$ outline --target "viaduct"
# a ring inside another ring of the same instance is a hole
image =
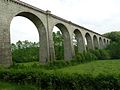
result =
[[[64,19],[54,15],[49,11],[44,11],[31,5],[30,5],[19,0],[0,0],[0,64],[7,66],[10,66],[12,63],[11,45],[10,34],[10,25],[13,18],[17,16],[22,16],[27,18],[33,22],[37,28],[38,30],[39,38],[40,42],[39,55],[39,62],[43,64],[44,64],[48,61],[56,60],[55,59],[55,55],[54,44],[52,35],[53,27],[55,26],[59,28],[63,35],[64,41],[64,60],[71,60],[74,56],[75,54],[73,42],[73,34],[75,34],[78,46],[78,51],[83,52],[81,51],[86,51],[86,47],[89,49],[96,49],[94,48],[102,49],[106,47],[110,42],[110,39],[107,38],[93,31],[83,27]],[[85,38],[87,42],[87,46],[85,43]]]

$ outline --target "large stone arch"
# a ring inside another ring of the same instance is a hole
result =
[[[78,53],[81,52],[85,51],[85,47],[83,46],[85,46],[85,42],[84,41],[83,36],[80,30],[76,29],[73,31],[73,34],[75,34],[75,38],[77,41],[77,49]],[[74,51],[75,51],[75,50],[74,49]]]
[[[96,35],[94,35],[93,38],[94,49],[98,49],[99,47],[98,43],[98,39]]]
[[[53,25],[52,30],[51,32],[53,31],[53,28],[55,26],[58,27],[62,33],[63,37],[64,40],[63,40],[63,45],[64,45],[64,60],[69,60],[72,59],[72,52],[71,52],[71,39],[70,39],[70,35],[68,30],[67,27],[63,24],[62,23],[57,23]],[[55,57],[55,50],[54,50],[54,45],[52,45],[52,47],[53,49],[52,49],[52,52],[54,54],[54,56],[51,57]],[[51,33],[51,37],[50,38],[54,38],[52,37],[52,33]],[[53,39],[51,39],[53,43],[54,42]],[[52,43],[52,44],[54,44]],[[55,58],[54,59],[55,59]]]
[[[87,32],[85,35],[86,41],[87,41],[86,50],[93,49],[93,43],[91,35]]]
[[[48,60],[48,51],[47,47],[48,49],[47,44],[47,35],[45,27],[43,23],[40,18],[36,15],[30,12],[20,12],[18,13],[12,17],[12,19],[16,16],[20,16],[28,18],[31,22],[32,21],[37,28],[38,29],[39,39],[40,44],[38,45],[40,45],[39,48],[39,62],[43,64],[45,64]]]

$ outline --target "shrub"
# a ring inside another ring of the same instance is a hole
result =
[[[55,68],[53,69],[57,68],[61,68],[64,67],[68,65],[64,60],[58,60],[51,62],[47,64],[47,67],[52,69]]]
[[[0,70],[0,79],[5,81],[14,82],[18,84],[30,84],[37,85],[40,89],[45,90],[119,90],[120,86],[120,75],[114,75],[116,74],[111,75],[101,74],[97,76],[94,76],[90,74],[86,74],[82,75],[76,73],[72,74],[67,74],[56,71],[54,72],[49,72],[33,70],[28,69],[30,70],[21,69],[17,70],[11,69],[3,69],[5,70]]]
[[[76,61],[77,59],[78,63],[83,63],[95,60],[97,59],[95,55],[92,53],[88,51],[89,52],[78,53],[76,54],[75,59]]]
[[[92,50],[88,51],[90,52],[96,56],[98,58],[96,59],[103,60],[110,59],[110,55],[108,50],[102,49],[98,49],[96,50]]]
[[[107,48],[108,49],[112,59],[120,59],[120,41],[116,42],[112,42]]]

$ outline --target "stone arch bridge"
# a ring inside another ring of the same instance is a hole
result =
[[[44,11],[40,9],[28,4],[18,0],[0,0],[0,64],[2,64],[6,66],[10,66],[12,63],[11,45],[10,34],[10,26],[12,19],[16,16],[22,16],[27,18],[33,22],[37,28],[38,29],[40,44],[39,53],[39,61],[44,64],[48,61],[55,60],[55,54],[53,42],[52,33],[53,27],[56,26],[59,28],[63,35],[64,41],[64,59],[66,60],[70,60],[74,57],[75,53],[73,43],[73,32],[76,36],[76,38],[78,45],[78,50],[82,52],[82,51],[86,51],[86,46],[87,48],[88,49],[93,49],[97,48],[102,49],[106,47],[110,42],[110,39],[107,38],[95,32],[83,27],[64,19],[54,15],[49,11]],[[85,39],[86,37],[87,45],[85,43]]]

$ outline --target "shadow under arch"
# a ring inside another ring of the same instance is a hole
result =
[[[100,49],[101,49],[105,48],[103,46],[103,42],[101,37],[99,37],[99,39]]]
[[[40,42],[39,46],[40,44],[39,49],[39,62],[43,64],[45,64],[48,60],[48,54],[47,51],[48,51],[47,47],[48,49],[47,44],[47,36],[45,27],[43,23],[39,17],[32,13],[28,12],[21,12],[17,14],[12,18],[12,19],[17,16],[21,16],[26,18],[33,22],[34,24],[37,28],[39,36],[39,44]]]
[[[83,37],[81,32],[77,29],[75,29],[73,33],[75,35],[76,43],[76,48],[74,48],[75,53],[83,52],[85,49],[84,45],[85,45]]]
[[[106,47],[106,43],[107,43],[105,38],[103,39],[104,49]]]
[[[94,49],[99,49],[98,40],[98,39],[96,35],[94,35],[93,38]]]
[[[64,53],[64,60],[70,60],[71,56],[71,50],[70,52],[71,48],[71,42],[70,35],[67,28],[64,24],[60,23],[58,23],[53,26],[55,26],[60,29],[60,30],[62,33],[63,37],[63,41]]]
[[[92,40],[92,39],[89,33],[86,33],[85,36],[87,44],[86,46],[86,50],[93,49]]]

